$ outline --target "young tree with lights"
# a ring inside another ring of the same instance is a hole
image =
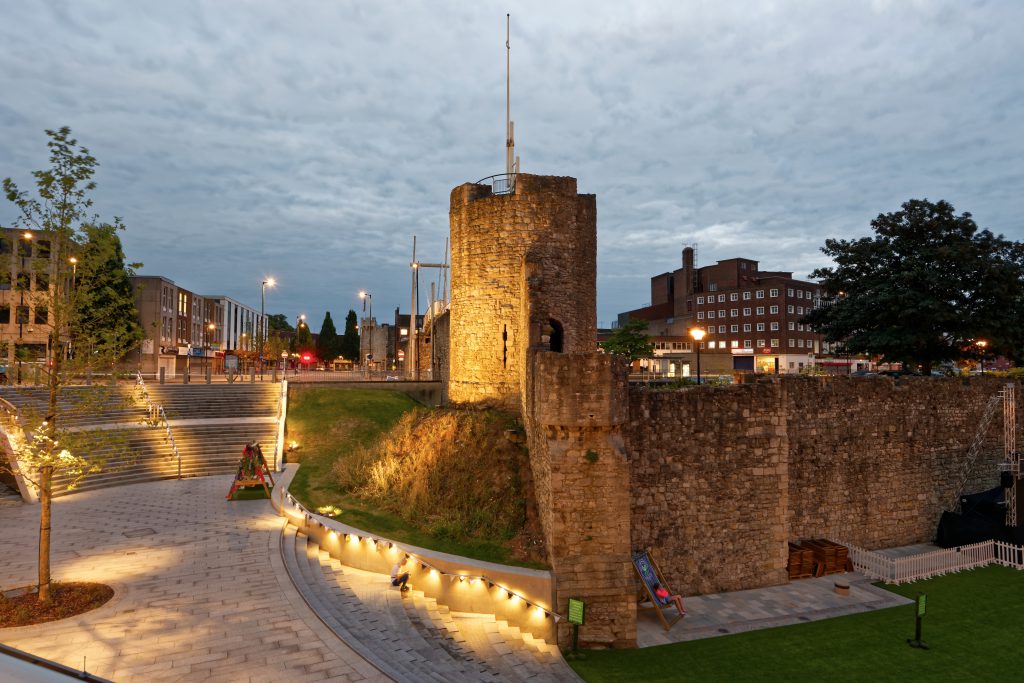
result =
[[[112,370],[117,362],[142,339],[129,278],[132,270],[126,266],[117,232],[125,228],[118,217],[106,224],[90,213],[93,202],[88,194],[97,187],[92,179],[98,163],[72,136],[69,127],[49,131],[50,168],[33,172],[37,197],[23,191],[8,177],[2,182],[5,195],[19,210],[13,226],[24,231],[25,239],[40,239],[30,269],[38,284],[31,297],[34,309],[48,319],[48,399],[45,416],[23,414],[19,429],[10,429],[16,460],[8,467],[38,492],[40,508],[38,600],[45,603],[50,600],[50,532],[52,509],[52,487],[54,476],[65,476],[73,487],[83,476],[100,468],[101,462],[74,454],[74,443],[85,447],[87,436],[62,429],[60,394],[72,376],[98,369]]]

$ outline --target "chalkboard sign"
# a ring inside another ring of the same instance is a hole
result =
[[[580,600],[570,598],[568,602],[568,622],[577,625],[582,625],[584,622],[584,602]]]

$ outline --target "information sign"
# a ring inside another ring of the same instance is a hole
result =
[[[584,601],[570,598],[568,604],[568,622],[577,625],[582,625],[584,622]]]

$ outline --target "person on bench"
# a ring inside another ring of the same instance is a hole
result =
[[[400,562],[393,565],[391,572],[391,582],[392,586],[401,586],[401,592],[405,592],[409,590],[407,583],[410,575],[409,572],[400,572],[405,563],[405,559]]]
[[[685,615],[686,611],[683,605],[683,600],[680,594],[670,595],[668,590],[659,583],[655,583],[654,588],[655,596],[661,605],[669,605],[670,602],[674,602],[680,615]]]

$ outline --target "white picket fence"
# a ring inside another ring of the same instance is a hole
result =
[[[892,558],[875,551],[869,551],[848,543],[844,543],[849,549],[849,555],[855,570],[870,578],[896,584],[904,583],[988,565],[994,563],[1024,571],[1024,546],[989,540],[980,543],[935,551],[906,557]]]

